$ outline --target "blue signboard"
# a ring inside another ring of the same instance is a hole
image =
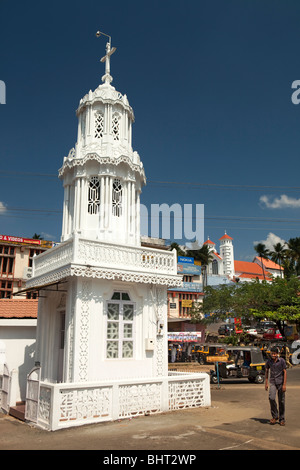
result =
[[[203,290],[203,286],[202,283],[190,282],[183,282],[183,283],[182,287],[170,288],[168,289],[172,291],[185,292],[195,292],[195,293],[204,291]]]
[[[178,256],[178,263],[185,263],[194,264],[194,259],[195,258],[191,257]]]
[[[186,263],[179,264],[178,262],[177,267],[177,273],[179,274],[194,275],[199,276],[201,273],[201,266],[187,263],[185,264]]]

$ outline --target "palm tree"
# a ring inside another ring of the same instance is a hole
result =
[[[292,238],[288,241],[287,246],[288,244],[288,254],[292,261],[297,275],[300,273],[300,237],[295,237],[297,238]]]
[[[201,268],[203,271],[203,277],[204,281],[203,282],[203,286],[206,285],[205,279],[206,281],[207,268],[208,264],[214,260],[213,256],[208,246],[206,245],[202,245],[201,249],[195,250],[188,250],[187,252],[187,256],[194,257],[195,260],[201,262]]]
[[[34,233],[34,236],[33,234],[32,239],[43,240],[43,236],[42,238],[41,235]]]
[[[285,247],[286,243],[282,244],[279,242],[275,245],[273,245],[273,250],[275,251],[271,251],[270,254],[272,260],[280,265],[280,269],[281,277],[283,277],[283,271],[282,266],[283,260],[284,260],[287,253],[287,249]]]
[[[175,248],[177,252],[177,255],[180,256],[186,256],[186,254],[184,250],[175,242],[173,242],[170,246],[170,248],[169,246],[170,251],[174,249]]]
[[[267,259],[269,257],[270,253],[269,251],[263,243],[258,243],[258,244],[254,246],[254,248],[257,254],[260,258],[262,267],[264,280],[265,280],[265,274],[263,262],[263,259]]]

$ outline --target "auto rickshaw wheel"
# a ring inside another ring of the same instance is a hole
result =
[[[255,378],[255,382],[256,384],[260,384],[264,383],[265,379],[264,375],[260,374],[258,374]]]
[[[211,383],[213,384],[217,384],[218,382],[218,377],[216,375],[212,375],[211,378]]]
[[[205,358],[201,355],[199,355],[198,361],[200,365],[204,365],[205,363]]]

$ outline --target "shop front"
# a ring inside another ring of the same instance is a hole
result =
[[[203,332],[192,331],[194,332],[168,332],[168,363],[183,362],[190,362],[194,360],[194,356],[195,346],[200,345],[202,341]]]

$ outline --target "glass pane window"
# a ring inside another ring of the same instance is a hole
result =
[[[135,309],[134,305],[130,300],[128,293],[118,292],[113,293],[112,300],[107,302],[107,317],[106,340],[106,357],[109,359],[133,358],[134,352],[134,313]]]
[[[125,358],[132,358],[133,356],[133,342],[131,341],[124,341],[123,344],[122,353],[122,357]]]
[[[110,339],[119,339],[119,324],[115,322],[108,322],[107,327],[107,338]]]
[[[133,321],[134,308],[133,304],[124,304],[123,308],[123,312],[124,320],[128,320]]]
[[[109,321],[110,320],[119,320],[119,311],[120,307],[118,303],[108,303],[107,313]]]
[[[112,300],[120,300],[120,297],[121,293],[119,292],[114,292],[113,297],[112,295]]]
[[[118,358],[118,342],[112,341],[107,341],[107,358],[112,358],[110,359],[117,358]]]
[[[16,248],[8,246],[2,245],[0,247],[0,275],[2,276],[6,276],[9,274],[13,274],[14,270],[15,253],[15,249]]]
[[[124,324],[124,330],[123,328],[124,338],[132,338],[133,327],[132,324]]]

